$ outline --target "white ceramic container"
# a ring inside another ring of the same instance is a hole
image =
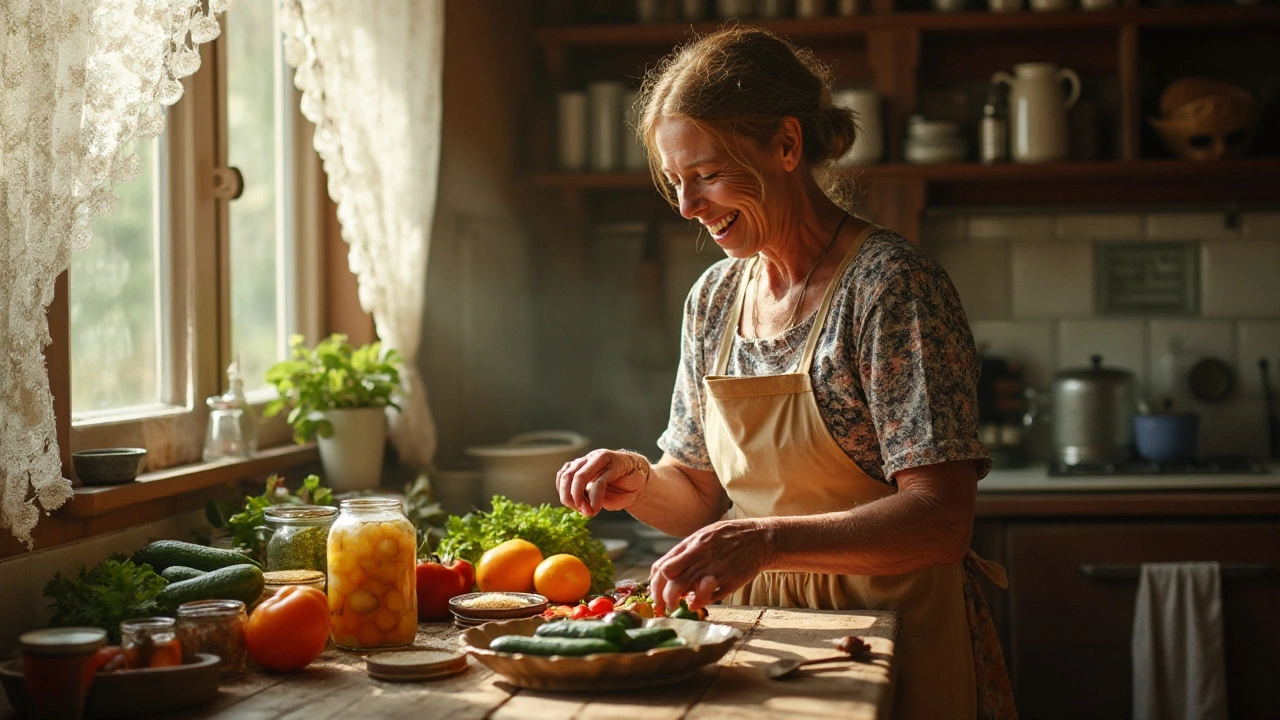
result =
[[[1018,163],[1036,163],[1060,161],[1067,158],[1069,149],[1068,124],[1067,113],[1079,98],[1080,82],[1075,72],[1052,63],[1035,62],[1015,64],[1013,76],[1002,71],[992,75],[992,83],[1006,83],[1009,87],[1011,158]],[[1064,93],[1063,81],[1070,84],[1070,90]]]

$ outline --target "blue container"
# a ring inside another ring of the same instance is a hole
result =
[[[1198,432],[1198,415],[1194,413],[1182,413],[1173,412],[1134,416],[1134,435],[1137,452],[1142,458],[1154,462],[1176,462],[1189,460],[1195,458]]]

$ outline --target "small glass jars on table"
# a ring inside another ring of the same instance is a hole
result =
[[[133,669],[177,666],[183,663],[183,652],[176,633],[175,619],[166,617],[152,617],[124,621],[120,623],[121,643],[127,667]]]
[[[247,618],[245,604],[237,600],[214,599],[190,602],[180,605],[176,611],[176,629],[185,662],[193,662],[196,655],[202,653],[216,655],[221,659],[221,674],[225,676],[242,672],[245,668],[247,655],[244,635]]]
[[[323,573],[327,572],[327,541],[329,530],[338,515],[338,509],[333,507],[305,505],[270,506],[264,510],[264,518],[271,533],[267,546],[267,571],[296,570],[314,570]]]
[[[340,647],[348,649],[364,649],[405,645],[413,642],[417,632],[417,609],[415,572],[416,558],[416,533],[403,511],[399,500],[387,498],[358,498],[342,501],[340,515],[328,534],[328,596],[330,608],[332,640]]]

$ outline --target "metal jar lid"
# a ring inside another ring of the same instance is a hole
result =
[[[416,650],[382,652],[369,655],[366,659],[366,668],[369,675],[377,679],[403,682],[428,680],[448,677],[462,673],[468,668],[467,656],[454,652],[420,649]]]
[[[24,653],[33,655],[56,656],[83,655],[95,652],[106,642],[107,632],[101,628],[85,627],[60,627],[33,631],[22,634],[19,638],[19,645]]]

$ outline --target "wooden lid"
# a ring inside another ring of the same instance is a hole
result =
[[[448,677],[462,673],[468,668],[467,656],[454,652],[435,650],[417,649],[413,650],[383,652],[369,655],[366,659],[366,669],[370,676],[379,679],[393,681],[420,681]]]

